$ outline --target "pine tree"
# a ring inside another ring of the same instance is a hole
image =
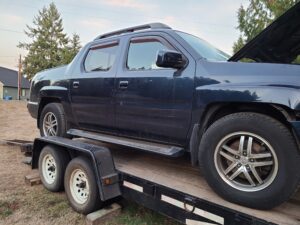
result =
[[[238,11],[238,29],[241,33],[239,39],[234,43],[233,48],[233,52],[235,53],[251,40],[270,24],[270,23],[276,19],[300,0],[249,0],[250,2],[249,6],[245,9],[242,5]]]
[[[64,63],[66,64],[72,61],[81,48],[82,47],[80,43],[80,38],[78,34],[74,33],[72,37],[69,42],[69,45],[65,48],[64,59]]]
[[[60,65],[69,63],[71,60],[70,53],[68,52],[69,48],[69,44],[70,40],[64,32],[62,19],[54,3],[51,3],[48,8],[44,7],[33,20],[33,26],[27,25],[27,31],[24,33],[33,41],[29,43],[19,43],[18,47],[25,49],[29,52],[28,53],[23,61],[23,70],[24,74],[26,74],[28,78],[32,78],[36,73],[42,70],[55,67]],[[75,51],[78,50],[79,37],[77,34],[76,41],[76,49],[72,53],[73,56]]]

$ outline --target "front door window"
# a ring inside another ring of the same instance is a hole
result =
[[[156,66],[156,60],[158,51],[162,50],[166,50],[169,49],[169,48],[156,39],[146,39],[142,41],[131,41],[130,44],[128,54],[127,64],[127,68],[130,70],[136,70],[141,71],[146,70],[163,69],[165,68],[160,68]]]

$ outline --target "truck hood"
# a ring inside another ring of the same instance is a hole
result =
[[[209,62],[202,60],[202,62],[198,64],[196,71],[195,82],[197,104],[202,105],[211,104],[217,102],[245,102],[257,102],[281,105],[300,111],[300,65],[260,63],[226,62]]]
[[[36,74],[32,80],[32,81],[47,80],[56,80],[64,78],[67,70],[68,66],[64,65],[65,66],[61,66],[45,70],[42,71]]]
[[[297,57],[300,53],[300,3],[298,3],[290,9],[276,20],[258,35],[248,43],[234,55],[228,61],[238,61],[244,58],[252,59],[257,62],[278,63],[292,63]]]
[[[281,88],[290,88],[300,90],[300,65],[281,64],[261,63],[254,63],[232,62],[210,62],[202,61],[197,68],[197,76],[195,77],[201,78],[205,77],[208,78],[203,81],[203,78],[200,85],[213,85],[217,87],[222,86],[244,86],[263,87],[271,86]]]

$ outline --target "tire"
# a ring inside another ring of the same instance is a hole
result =
[[[48,103],[43,109],[40,116],[39,121],[39,127],[41,136],[52,136],[69,137],[66,133],[67,129],[67,125],[63,108],[61,104],[59,103]]]
[[[55,148],[50,145],[46,145],[42,150],[39,157],[39,173],[41,180],[43,184],[46,189],[52,192],[55,192],[63,190],[64,186],[64,174],[68,163],[70,159],[68,154],[66,151],[59,148]]]
[[[77,157],[72,160],[67,167],[65,174],[64,182],[65,190],[68,200],[70,204],[75,211],[83,214],[87,214],[92,212],[100,208],[104,203],[100,200],[98,188],[95,175],[91,164],[87,158],[83,157]],[[82,185],[81,187],[78,185]]]
[[[279,205],[290,198],[290,197],[297,189],[300,178],[300,155],[294,139],[290,131],[282,124],[273,118],[257,113],[236,113],[224,117],[218,120],[209,127],[202,138],[199,149],[199,158],[200,169],[208,183],[215,192],[227,200],[245,206],[258,209],[270,209]],[[243,150],[238,152],[242,142],[243,144]],[[252,149],[248,153],[247,149]]]

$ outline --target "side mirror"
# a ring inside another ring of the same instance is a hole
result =
[[[186,61],[181,53],[175,51],[167,50],[160,50],[158,53],[157,57],[156,64],[158,67],[169,68],[181,69],[182,68],[186,65]]]

